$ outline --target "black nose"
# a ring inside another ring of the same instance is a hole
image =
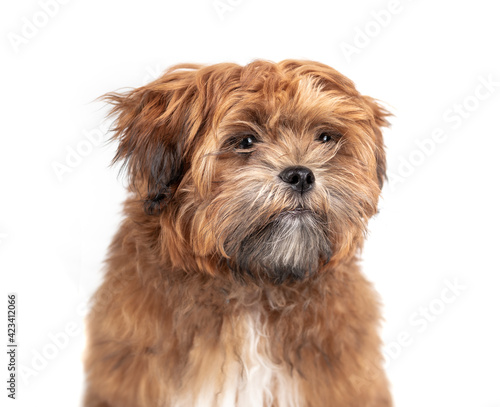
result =
[[[289,184],[294,190],[298,192],[303,193],[311,189],[315,181],[314,173],[309,169],[305,167],[301,166],[295,166],[293,167],[289,167],[282,171],[279,176],[283,181]]]

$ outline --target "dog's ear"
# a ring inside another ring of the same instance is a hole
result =
[[[375,155],[377,167],[377,178],[380,189],[382,189],[384,182],[387,178],[386,173],[386,159],[385,150],[381,127],[388,127],[390,124],[387,118],[392,114],[382,106],[373,98],[366,96],[362,96],[364,101],[372,115],[372,126],[375,137]]]
[[[101,98],[113,106],[109,115],[115,117],[113,138],[119,142],[118,148],[113,163],[123,160],[123,168],[127,169],[130,185],[143,200],[146,213],[157,214],[163,209],[171,198],[189,166],[187,161],[189,140],[193,140],[203,121],[203,112],[199,111],[202,104],[197,98],[197,88],[195,78],[196,66],[187,65],[174,67],[157,80],[145,86],[122,93],[108,93]]]

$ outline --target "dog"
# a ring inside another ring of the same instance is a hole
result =
[[[245,66],[229,63],[206,66],[187,64],[174,66],[153,82],[139,88],[105,95],[114,118],[113,137],[118,146],[114,162],[121,162],[129,180],[129,196],[124,205],[124,219],[111,244],[103,283],[93,298],[87,322],[86,381],[85,407],[326,407],[388,407],[392,405],[388,382],[382,367],[378,298],[371,284],[362,276],[358,264],[368,221],[375,213],[387,169],[381,128],[388,125],[389,112],[374,99],[359,94],[352,81],[329,66],[313,61],[287,60],[277,63],[257,59]]]

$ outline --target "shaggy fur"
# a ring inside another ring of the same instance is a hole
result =
[[[330,67],[316,62],[288,60],[278,63],[257,60],[248,65],[220,64],[211,66],[177,65],[148,85],[122,93],[106,94],[116,120],[114,132],[119,147],[114,161],[122,161],[130,179],[130,195],[125,204],[125,218],[110,247],[104,282],[94,297],[88,321],[87,382],[86,407],[189,407],[195,406],[282,407],[391,407],[386,377],[381,368],[380,342],[377,331],[379,316],[377,296],[358,269],[357,260],[369,218],[374,215],[385,174],[385,157],[380,127],[386,125],[387,112],[372,99],[359,94],[351,81]],[[300,178],[293,170],[297,165],[308,170],[308,191],[297,187]]]

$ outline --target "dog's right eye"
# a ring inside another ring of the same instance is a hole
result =
[[[252,148],[257,141],[255,137],[251,135],[245,135],[240,141],[237,147],[237,149],[246,150]]]

